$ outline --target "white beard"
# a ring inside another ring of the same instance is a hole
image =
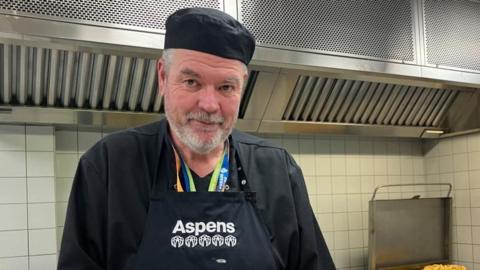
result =
[[[165,112],[167,120],[169,121],[170,127],[174,133],[179,139],[183,144],[193,151],[199,154],[206,154],[213,150],[225,142],[231,132],[233,127],[226,130],[224,129],[220,129],[216,131],[213,137],[206,141],[202,140],[200,136],[197,136],[197,132],[185,123],[180,123],[173,121],[167,106],[165,106]],[[224,122],[223,117],[213,115],[203,112],[197,112],[195,113],[188,113],[186,117],[187,121],[192,120],[200,120],[206,122],[215,123],[220,124]]]

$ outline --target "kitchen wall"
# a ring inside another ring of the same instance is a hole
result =
[[[429,141],[424,144],[426,178],[428,182],[440,182],[451,183],[454,189],[453,212],[453,256],[456,262],[463,264],[469,269],[480,269],[480,133],[473,134],[433,141]],[[433,195],[445,194],[445,191],[430,189],[430,193]]]
[[[46,269],[55,269],[56,262],[55,205],[54,178],[54,128],[48,126],[0,125],[0,269],[4,270],[19,269],[41,270]]]
[[[455,188],[455,239],[454,258],[473,269],[476,249],[474,244],[480,244],[478,227],[472,225],[480,225],[475,219],[478,208],[471,208],[478,205],[477,187],[473,182],[476,173],[480,173],[480,135],[472,135],[438,141],[430,141],[423,144],[418,140],[333,136],[261,135],[289,150],[303,170],[312,205],[337,266],[343,269],[366,269],[368,234],[368,202],[376,185],[398,183],[420,183],[452,180]],[[53,127],[16,126],[0,125],[0,269],[54,269],[65,216],[68,195],[79,156],[104,135],[100,131],[54,129]],[[418,187],[382,190],[377,198],[406,198],[416,194],[438,195],[445,191],[432,189],[426,190]]]
[[[368,204],[375,186],[387,184],[410,183],[424,183],[424,161],[419,140],[368,138],[333,136],[266,136],[279,145],[283,145],[292,154],[303,171],[310,197],[311,203],[336,265],[339,269],[366,269],[368,253]],[[377,198],[407,198],[417,194],[424,194],[425,188],[396,188],[381,190]]]

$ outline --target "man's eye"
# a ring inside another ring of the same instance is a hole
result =
[[[230,92],[236,89],[235,88],[233,85],[222,85],[221,87],[220,85],[220,90],[223,92]]]
[[[184,80],[184,84],[189,87],[194,87],[198,85],[198,82],[196,80],[192,79],[186,79],[188,80]]]

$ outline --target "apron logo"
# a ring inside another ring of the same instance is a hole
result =
[[[212,244],[215,246],[222,246],[224,242],[224,238],[220,235],[217,234],[212,237]]]
[[[199,237],[199,241],[198,241],[200,245],[200,246],[204,247],[208,247],[211,243],[211,237],[207,235],[203,235]]]
[[[182,246],[183,246],[184,242],[184,241],[183,237],[179,236],[176,236],[172,237],[171,241],[171,245],[176,248],[178,248]]]
[[[187,236],[174,235],[171,239],[171,245],[175,248],[179,248],[184,246],[192,249],[198,245],[201,247],[208,247],[212,245],[216,247],[221,247],[225,245],[227,247],[234,247],[237,243],[236,237],[231,234],[235,233],[235,225],[231,222],[225,223],[227,222],[190,222],[184,223],[180,220],[177,221],[171,234],[190,234]],[[205,233],[213,233],[216,235],[210,236]],[[222,237],[221,233],[230,234]]]

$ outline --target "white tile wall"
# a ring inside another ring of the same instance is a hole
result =
[[[472,134],[462,136],[434,141],[425,144],[425,150],[426,162],[428,169],[426,169],[426,177],[432,181],[437,180],[441,182],[451,183],[454,189],[453,198],[453,255],[455,262],[464,265],[469,269],[480,269],[480,228],[480,186],[480,134]],[[438,167],[432,164],[433,160],[438,160]]]
[[[0,204],[0,231],[15,230],[23,230],[27,229],[27,204]]]
[[[29,266],[28,257],[24,256],[26,257],[20,257],[0,258],[0,269],[11,270],[28,270],[28,264]]]
[[[424,159],[420,142],[413,140],[399,140],[372,138],[365,138],[334,136],[298,136],[266,136],[293,152],[293,156],[304,172],[307,187],[314,211],[337,267],[347,269],[366,269],[367,260],[368,230],[368,204],[375,186],[385,184],[400,183],[425,182]],[[413,188],[382,190],[378,198],[394,198],[409,197],[419,192]]]
[[[0,251],[0,270],[8,270],[55,269],[56,253],[56,234],[45,236],[39,228],[56,231],[55,216],[54,151],[54,128],[49,126],[0,125]],[[40,258],[28,259],[35,254],[47,254],[49,258]]]
[[[38,255],[34,256],[30,256],[29,258],[29,262],[30,270],[50,270],[56,269],[57,263],[57,256],[55,255]]]
[[[28,255],[28,230],[15,230],[13,231],[0,231],[0,243],[2,243],[0,246],[0,257],[6,257],[23,256]]]
[[[29,230],[29,247],[30,255],[40,255],[55,254],[57,250],[56,241],[56,228],[52,228],[48,229],[41,229]]]
[[[0,204],[15,203],[26,203],[27,199],[26,178],[18,178],[4,177],[0,177]]]
[[[25,126],[1,125],[0,130],[0,151],[25,151]]]

